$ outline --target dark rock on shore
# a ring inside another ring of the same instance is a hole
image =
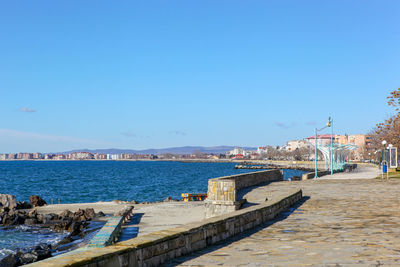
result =
[[[18,251],[17,251],[16,255],[19,260],[21,265],[27,264],[45,259],[51,257],[51,246],[47,244],[41,244],[31,249],[22,249]]]
[[[17,207],[16,197],[14,195],[6,194],[0,194],[0,200],[1,206],[6,207],[10,209],[13,209]]]
[[[14,267],[18,266],[20,262],[18,257],[14,254],[11,254],[3,258],[0,262],[0,267]]]
[[[25,201],[21,202],[20,201],[18,202],[17,203],[16,209],[31,209],[32,207],[33,206],[29,203]]]
[[[10,226],[26,224],[27,225],[39,225],[42,227],[48,227],[55,231],[67,231],[70,233],[60,243],[53,247],[47,244],[41,244],[33,248],[21,249],[14,254],[8,255],[0,261],[0,267],[7,266],[7,267],[18,266],[42,260],[52,256],[51,252],[58,247],[64,245],[61,251],[69,248],[67,244],[84,237],[88,232],[89,221],[106,215],[102,212],[97,213],[91,208],[83,209],[73,212],[66,210],[59,214],[52,213],[48,214],[38,214],[37,209],[30,209],[33,207],[48,205],[40,196],[30,196],[30,203],[26,202],[17,202],[14,195],[0,194],[0,225],[5,226]],[[73,247],[73,243],[69,246]]]
[[[17,225],[24,224],[25,221],[27,217],[27,213],[24,211],[17,210],[13,209],[11,210],[7,208],[2,208],[4,209],[0,210],[0,224],[3,224],[4,226],[13,225]]]
[[[16,254],[11,254],[7,256],[0,261],[0,267],[13,267],[27,264],[42,260],[48,258],[52,256],[51,251],[51,246],[47,244],[41,244],[33,248],[29,248],[23,249],[18,250]]]
[[[30,204],[34,207],[47,205],[47,202],[40,197],[41,196],[35,195],[33,195],[29,197]]]

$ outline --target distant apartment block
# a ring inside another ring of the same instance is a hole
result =
[[[75,160],[87,160],[94,159],[94,155],[92,153],[88,152],[75,152],[70,154],[70,159]]]
[[[269,153],[268,152],[268,147],[266,146],[262,147],[258,147],[257,152],[257,154],[261,155]]]
[[[303,140],[291,140],[293,141],[288,141],[285,148],[287,152],[288,151],[291,152],[291,151],[295,151],[297,149],[305,148],[309,148],[311,145],[309,141]]]

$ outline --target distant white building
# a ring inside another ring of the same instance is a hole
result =
[[[114,160],[119,160],[121,158],[119,154],[107,154],[107,159]]]
[[[268,147],[258,147],[257,152],[257,154],[262,155],[263,154],[267,154],[268,150]]]
[[[227,155],[230,156],[235,156],[240,154],[241,155],[245,155],[245,150],[243,148],[237,147],[232,150],[227,152]]]
[[[71,159],[76,160],[77,160],[94,159],[94,155],[92,153],[88,152],[75,152],[70,154]]]
[[[304,140],[291,140],[293,141],[288,141],[286,147],[285,145],[286,151],[295,151],[297,149],[310,147],[310,143]]]

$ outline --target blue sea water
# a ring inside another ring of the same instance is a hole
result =
[[[255,171],[253,170],[234,170],[235,163],[187,163],[164,161],[0,161],[0,193],[14,194],[18,201],[28,201],[30,195],[39,195],[49,203],[53,200],[55,204],[60,199],[61,203],[75,203],[120,200],[129,201],[155,201],[162,200],[170,196],[175,199],[180,199],[180,194],[184,192],[191,192],[206,193],[208,179],[217,177]],[[285,170],[284,175],[286,179],[303,172],[292,170]]]
[[[0,161],[0,193],[16,195],[17,201],[28,201],[30,195],[39,195],[49,203],[57,203],[59,198],[61,203],[75,203],[120,200],[129,201],[135,200],[140,202],[147,201],[157,201],[162,200],[170,196],[174,199],[181,199],[181,193],[206,193],[208,179],[218,177],[255,171],[253,170],[234,170],[235,163],[187,163],[164,161]],[[32,228],[25,226],[19,226],[14,228],[0,228],[0,258],[18,248],[34,246],[42,242],[47,243],[55,243],[66,234],[52,232],[48,230]],[[287,179],[295,175],[301,175],[303,171],[289,170],[284,170],[284,178]]]

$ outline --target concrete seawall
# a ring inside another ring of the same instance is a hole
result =
[[[242,203],[241,199],[237,196],[238,190],[269,182],[282,181],[283,179],[283,173],[279,170],[269,170],[265,171],[261,171],[236,175],[221,177],[208,180],[208,196],[205,201],[206,209],[206,218],[209,218],[238,210]]]
[[[183,226],[155,232],[102,248],[87,248],[83,250],[77,250],[32,264],[30,266],[44,267],[57,266],[85,266],[89,267],[118,266],[156,266],[169,260],[195,251],[224,240],[261,224],[274,218],[280,213],[302,199],[302,191],[298,189],[287,192],[285,196],[270,200],[262,204],[254,206],[227,214],[207,219],[203,221],[189,224]]]

